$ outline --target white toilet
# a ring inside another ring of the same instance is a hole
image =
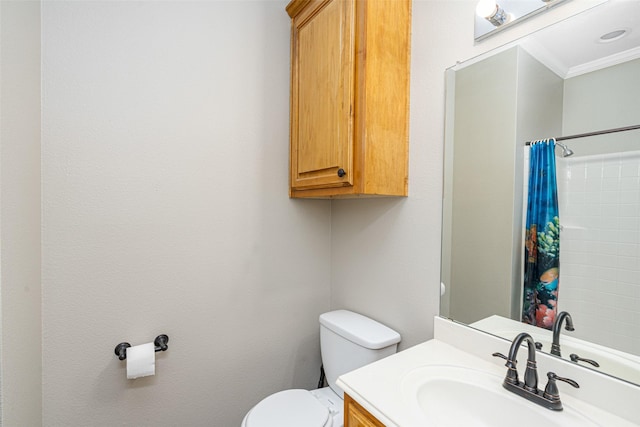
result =
[[[401,338],[397,332],[367,317],[345,310],[339,310],[321,314],[320,319],[320,334],[321,354],[328,387],[310,391],[299,389],[285,390],[268,396],[251,409],[244,418],[241,427],[343,427],[343,392],[335,383],[337,378],[343,374],[395,353]]]

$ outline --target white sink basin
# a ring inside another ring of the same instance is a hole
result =
[[[405,398],[413,404],[413,413],[419,413],[426,425],[452,427],[456,426],[499,427],[538,427],[542,425],[546,427],[589,427],[598,425],[567,406],[561,411],[552,411],[529,401],[503,388],[502,383],[504,377],[487,372],[453,365],[432,365],[417,368],[406,374],[403,380],[402,389]],[[544,387],[544,383],[538,387]]]

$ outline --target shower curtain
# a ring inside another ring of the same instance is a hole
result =
[[[555,154],[555,139],[532,142],[530,149],[530,165],[528,189],[528,201],[527,205],[522,320],[523,322],[548,329],[552,328],[555,318],[559,279],[559,239],[560,229],[559,225]]]

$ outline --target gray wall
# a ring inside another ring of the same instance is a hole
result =
[[[289,387],[313,388],[317,383],[320,364],[318,315],[329,309],[330,235],[330,202],[289,200],[288,195],[289,18],[284,10],[286,1],[140,2],[94,2],[60,1],[43,3],[42,203],[43,209],[43,420],[47,426],[134,425],[237,426],[248,409],[268,394]],[[112,354],[116,344],[125,340],[135,345],[151,341],[161,332],[170,335],[169,351],[157,354],[156,376],[132,380],[125,379],[125,365]]]
[[[41,330],[40,233],[41,224],[40,213],[40,130],[40,6],[39,2],[15,1],[1,1],[0,6],[0,172],[0,231],[1,349],[0,426],[34,426],[39,424],[42,416],[41,383],[42,365]]]
[[[514,191],[514,167],[517,107],[518,57],[518,48],[513,48],[456,72],[455,124],[454,133],[452,207],[452,241],[450,292],[450,315],[455,319],[470,323],[485,316],[487,312],[509,316],[512,239],[513,218],[511,209]]]
[[[565,98],[564,103],[563,134],[568,135],[640,124],[640,65],[640,59],[609,67],[565,80],[564,86]],[[581,139],[565,142],[573,148],[576,156],[621,152],[640,149],[640,130]]]

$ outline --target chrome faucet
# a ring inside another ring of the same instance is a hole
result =
[[[536,345],[532,337],[526,333],[521,333],[516,336],[511,345],[508,356],[498,353],[493,353],[493,356],[500,357],[507,360],[506,365],[508,368],[506,376],[503,382],[503,387],[508,390],[535,403],[552,410],[562,410],[562,405],[556,384],[556,380],[564,381],[577,388],[580,386],[574,381],[570,379],[559,377],[553,372],[547,373],[548,381],[544,391],[538,389],[538,378],[535,355],[536,349]],[[516,366],[517,362],[516,358],[519,348],[525,340],[527,344],[528,350],[527,365],[524,376],[524,382],[519,381],[518,374]]]
[[[574,331],[573,323],[571,315],[568,312],[564,311],[558,314],[554,322],[552,332],[553,337],[552,341],[551,354],[561,357],[560,340],[560,332],[562,328],[563,320],[564,322],[566,318],[566,322],[565,329],[568,331]]]

